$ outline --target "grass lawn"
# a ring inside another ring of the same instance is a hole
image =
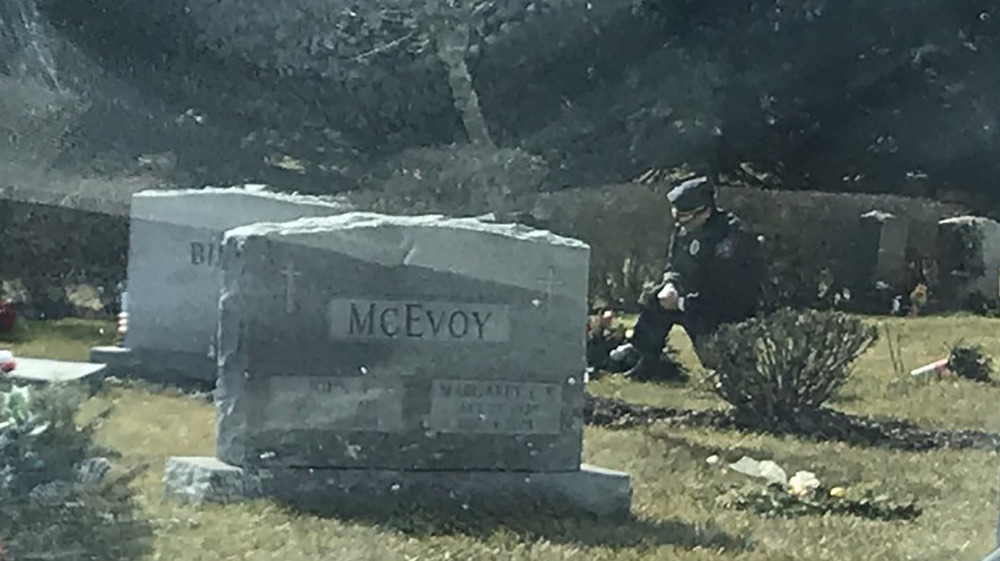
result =
[[[443,560],[706,560],[773,561],[796,560],[978,560],[989,551],[994,540],[998,490],[996,453],[978,451],[899,452],[720,431],[654,428],[612,431],[587,427],[585,435],[585,461],[633,475],[635,521],[617,523],[541,521],[476,532],[447,531],[413,520],[386,521],[380,524],[296,515],[267,502],[196,509],[163,503],[161,478],[165,460],[172,455],[213,454],[215,413],[211,405],[191,398],[122,385],[91,401],[85,415],[112,402],[117,410],[101,429],[101,439],[121,451],[127,464],[149,463],[150,469],[139,482],[143,507],[157,522],[156,559],[176,561],[203,560]],[[861,360],[855,376],[835,405],[851,413],[891,415],[934,428],[978,428],[1000,433],[1000,388],[947,378],[941,381],[919,382],[894,372],[884,336]],[[902,502],[916,498],[924,513],[914,522],[879,522],[841,516],[771,519],[721,508],[715,500],[726,485],[747,480],[723,467],[744,455],[776,461],[790,473],[808,469],[825,483],[846,486],[851,497],[872,489]],[[951,342],[982,343],[989,354],[1000,357],[999,321],[965,316],[912,319],[875,319],[900,336],[906,371],[943,356]],[[695,370],[694,381],[683,388],[630,383],[613,376],[590,384],[590,391],[643,403],[690,408],[720,407],[722,403],[697,383],[697,362],[682,331],[673,340],[684,362]],[[112,325],[89,322],[58,322],[30,326],[32,336],[8,347],[23,355],[84,359],[91,344],[104,341]],[[705,459],[714,454],[722,455],[722,463],[710,466]]]
[[[70,360],[87,361],[91,347],[97,345],[110,345],[115,341],[117,327],[115,322],[77,319],[63,319],[48,321],[33,321],[19,320],[13,333],[0,335],[0,349],[12,350],[15,356],[19,356],[60,360]]]

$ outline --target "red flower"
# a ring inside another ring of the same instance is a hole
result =
[[[615,316],[614,312],[610,310],[605,310],[601,316],[601,325],[604,327],[609,327],[611,326]]]
[[[12,305],[0,298],[0,333],[5,333],[10,332],[13,328],[17,318],[17,314]]]
[[[0,372],[5,374],[13,371],[16,367],[16,361],[12,352],[8,350],[0,350]]]

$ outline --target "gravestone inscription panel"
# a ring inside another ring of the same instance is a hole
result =
[[[581,242],[518,226],[436,216],[390,217],[366,213],[351,213],[327,218],[311,218],[280,224],[257,224],[228,231],[223,252],[225,279],[221,302],[221,363],[218,408],[218,458],[236,466],[349,467],[416,469],[579,470],[581,455],[586,294],[589,247]]]
[[[559,434],[561,426],[560,412],[562,401],[562,387],[558,384],[525,383],[519,384],[500,382],[453,380],[434,380],[431,393],[430,429],[449,433],[517,434]]]
[[[233,227],[263,221],[285,221],[306,217],[338,214],[350,209],[348,204],[304,196],[281,194],[250,188],[207,188],[203,189],[142,191],[132,197],[130,243],[127,277],[129,300],[129,328],[124,342],[144,367],[158,368],[167,366],[190,377],[215,380],[217,366],[215,353],[218,318],[218,299],[222,281],[223,232]]]

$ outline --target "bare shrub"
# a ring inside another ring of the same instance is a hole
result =
[[[752,425],[765,428],[770,425],[794,423],[802,410],[817,410],[836,393],[848,379],[854,363],[878,338],[877,329],[857,318],[835,311],[795,310],[783,308],[770,315],[723,327],[705,343],[705,351],[716,366],[715,389],[719,396],[734,407],[737,418]]]

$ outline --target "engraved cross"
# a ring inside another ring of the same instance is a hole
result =
[[[553,288],[562,284],[555,279],[555,275],[554,268],[549,267],[547,276],[538,280],[540,281],[545,289],[546,298],[545,302],[546,306],[546,313],[548,313],[552,296]]]
[[[291,314],[295,312],[294,292],[294,278],[301,275],[301,273],[295,271],[291,262],[290,261],[282,273],[285,278],[285,310],[287,314]]]

